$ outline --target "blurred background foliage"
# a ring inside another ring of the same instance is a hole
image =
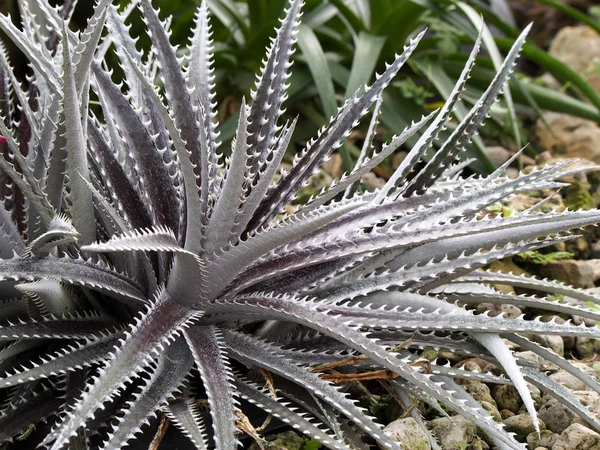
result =
[[[474,142],[464,157],[477,157],[472,167],[485,174],[494,168],[484,149],[485,141],[491,140],[515,151],[528,142],[527,119],[532,120],[544,110],[563,112],[600,122],[600,97],[580,75],[550,56],[544,49],[550,36],[537,37],[537,29],[547,33],[553,23],[559,24],[567,19],[597,23],[588,13],[591,6],[580,0],[572,3],[549,0],[530,2],[519,0],[516,5],[501,1],[413,0],[306,0],[287,106],[289,115],[301,117],[295,138],[299,142],[311,137],[344,100],[365,83],[370,82],[403,47],[408,39],[427,26],[428,33],[409,62],[385,93],[379,128],[379,143],[387,140],[413,120],[439,106],[448,95],[465,61],[480,27],[484,29],[484,45],[456,118],[461,118],[491,80],[502,58],[501,53],[509,48],[524,23],[517,23],[509,12],[516,8],[521,20],[544,20],[534,30],[533,35],[523,52],[523,58],[505,97],[494,109],[481,137]],[[249,95],[270,38],[286,4],[286,0],[209,0],[216,51],[215,63],[222,137],[225,142],[232,137],[241,95]],[[193,24],[195,2],[187,0],[155,0],[165,16],[173,15],[173,42],[185,43]],[[352,167],[364,135],[360,131],[353,134],[341,151],[346,171]],[[546,88],[537,78],[543,71],[549,72],[566,87],[562,93]],[[383,166],[379,175],[385,177],[393,168]]]
[[[479,30],[483,30],[484,42],[462,102],[455,114],[458,121],[463,117],[491,80],[506,51],[527,21],[537,21],[512,80],[501,101],[494,108],[481,134],[471,145],[463,157],[476,159],[471,166],[476,171],[487,174],[495,167],[485,151],[485,143],[492,142],[515,152],[530,141],[531,125],[545,110],[561,112],[600,122],[600,96],[582,76],[548,54],[546,50],[548,42],[559,27],[568,23],[582,22],[600,31],[599,7],[586,0],[305,0],[303,23],[300,29],[286,108],[289,117],[300,117],[293,141],[301,145],[321,127],[341,103],[358,88],[374,79],[403,47],[407,40],[423,29],[428,28],[426,36],[394,82],[385,92],[376,145],[380,145],[412,121],[440,106],[448,95],[465,62]],[[226,145],[233,135],[242,95],[249,97],[267,47],[285,7],[286,0],[207,0],[211,11],[215,53],[215,70],[221,138]],[[153,0],[164,18],[171,16],[172,42],[184,47],[193,27],[194,13],[201,0]],[[366,117],[358,130],[352,134],[340,150],[345,171],[351,169],[358,155],[368,121]],[[75,26],[84,26],[92,1],[81,0],[76,5]],[[139,46],[148,47],[149,41],[139,17],[132,14],[132,34],[140,36]],[[546,71],[564,86],[559,91],[545,87],[538,77]],[[393,169],[390,161],[376,173],[385,179]],[[525,151],[535,156],[535,146],[529,146]],[[4,9],[11,5],[5,0]],[[123,6],[130,1],[120,0]]]

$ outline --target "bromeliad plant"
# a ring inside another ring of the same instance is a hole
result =
[[[506,339],[557,364],[600,392],[597,382],[551,352],[523,337],[527,333],[600,337],[598,328],[474,314],[458,305],[497,302],[600,319],[598,313],[540,297],[500,294],[487,284],[508,284],[600,303],[588,293],[552,282],[478,270],[492,261],[569,239],[568,232],[600,221],[600,211],[541,213],[534,208],[507,218],[480,216],[483,209],[520,191],[558,188],[569,164],[544,167],[511,179],[504,172],[510,161],[487,178],[461,178],[460,154],[482,123],[511,72],[526,33],[517,40],[489,88],[431,159],[424,163],[425,154],[448,121],[479,51],[479,39],[447,103],[438,111],[411,124],[378,153],[371,148],[383,91],[416,47],[422,34],[416,35],[373,84],[357,91],[296,158],[290,170],[277,172],[290,141],[296,121],[280,124],[302,1],[292,0],[270,46],[250,104],[243,103],[230,157],[224,157],[215,131],[211,42],[206,3],[198,9],[193,39],[180,53],[169,41],[169,30],[148,0],[135,1],[121,13],[106,0],[99,1],[85,31],[77,35],[45,0],[37,0],[35,16],[23,1],[23,30],[0,16],[0,26],[30,61],[33,74],[27,91],[15,79],[4,51],[0,52],[3,95],[16,103],[4,103],[2,177],[0,272],[4,299],[0,311],[0,385],[2,400],[0,435],[3,442],[22,435],[32,423],[51,418],[53,427],[41,443],[48,448],[122,448],[160,411],[199,448],[235,449],[243,430],[258,439],[256,418],[244,415],[251,403],[329,448],[361,448],[360,435],[367,433],[384,448],[401,448],[342,388],[346,381],[391,373],[388,384],[407,407],[415,397],[439,409],[441,402],[476,423],[501,449],[523,448],[453,379],[464,378],[515,385],[537,429],[539,425],[527,381],[554,395],[600,431],[600,424],[579,402],[530,363],[513,356]],[[362,153],[354,170],[292,213],[283,210],[374,104],[374,110]],[[429,347],[486,358],[505,370],[506,378],[423,363],[418,352]],[[356,193],[357,182],[419,129],[422,137],[380,191]],[[134,7],[140,7],[154,46],[149,54],[139,54],[125,21]],[[101,60],[114,46],[126,83],[116,84]],[[90,98],[97,98],[102,111],[90,109]],[[210,415],[199,407],[206,398]],[[93,432],[100,430],[100,439],[89,441]],[[409,412],[421,424],[417,409]]]

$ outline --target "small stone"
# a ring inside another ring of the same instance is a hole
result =
[[[600,148],[596,145],[600,138],[600,127],[593,121],[576,117],[561,113],[549,112],[545,112],[544,116],[552,131],[548,130],[543,121],[538,120],[535,131],[538,139],[538,148],[543,151],[547,150],[552,152],[553,155],[569,158],[585,158],[593,161],[597,163],[600,162]]]
[[[506,169],[506,174],[508,178],[513,179],[517,179],[520,174],[519,170],[516,168],[510,167]]]
[[[402,448],[405,450],[431,450],[431,446],[428,435],[426,433],[413,418],[406,418],[393,421],[384,428],[384,432],[393,440],[401,443]]]
[[[494,272],[511,273],[518,275],[527,274],[527,272],[523,269],[518,266],[513,262],[512,258],[495,261],[490,264],[490,270]],[[509,285],[494,285],[495,289],[503,293],[508,294],[514,294],[515,292],[513,287]],[[517,211],[520,212],[521,210]]]
[[[597,371],[592,367],[592,363],[581,362],[581,361],[577,362],[569,361],[573,364],[572,365],[576,367],[583,372],[594,379],[600,382],[600,373]],[[586,388],[587,391],[591,388]]]
[[[594,354],[594,344],[591,338],[585,337],[578,337],[575,344],[575,348],[580,357],[584,358],[588,358]]]
[[[482,372],[482,368],[487,365],[487,361],[477,358],[469,358],[458,363],[455,367],[474,372]]]
[[[549,376],[555,381],[560,384],[569,389],[574,390],[587,390],[587,385],[582,381],[578,378],[562,369],[557,372]]]
[[[576,424],[571,425],[563,431],[558,439],[552,447],[552,450],[600,450],[600,435],[594,431],[587,428],[580,424],[576,423]]]
[[[287,431],[279,434],[268,436],[264,439],[263,446],[265,450],[300,450],[306,441],[293,431]],[[249,448],[249,450],[260,450],[258,443],[254,442]]]
[[[555,353],[560,356],[564,356],[564,344],[563,340],[561,336],[553,335],[546,335],[530,334],[525,335],[530,339],[539,344],[551,350]]]
[[[559,435],[549,430],[541,430],[538,438],[537,432],[533,432],[526,436],[526,441],[529,448],[536,448],[540,447],[551,448],[559,437]]]
[[[473,396],[474,399],[480,402],[486,401],[492,404],[496,404],[491,394],[489,387],[480,381],[474,380],[459,380],[458,383],[461,384],[464,389]]]
[[[443,350],[439,352],[439,358],[442,358],[447,360],[453,365],[458,363],[464,359],[464,357],[455,352],[445,351],[444,352]]]
[[[544,402],[538,411],[538,417],[546,424],[546,428],[556,433],[562,433],[571,423],[575,415],[575,414],[568,409],[565,405],[561,404],[558,400],[551,396],[545,395],[542,402]]]
[[[542,393],[540,389],[536,386],[530,383],[527,383],[527,386],[530,392],[531,396],[535,403],[541,405],[542,401]]]
[[[506,318],[514,319],[520,317],[522,314],[522,310],[518,307],[514,305],[505,304],[489,303],[482,303],[477,306],[477,312],[481,313],[488,312],[490,316],[494,317],[500,315]]]
[[[593,280],[596,281],[600,280],[600,259],[587,259],[586,262],[592,269],[593,276]]]
[[[588,326],[592,326],[596,325],[596,321],[590,318],[586,318],[576,315],[572,315],[572,320],[573,324],[578,325],[584,323]],[[566,296],[562,299],[562,303],[574,306],[580,307],[587,308],[586,302],[585,301]],[[587,291],[591,291],[595,290],[594,289],[587,289]],[[591,293],[595,295],[593,292],[589,292]]]
[[[587,292],[593,295],[597,295],[600,296],[600,287],[595,287],[593,288],[587,289]]]
[[[446,450],[461,450],[461,443],[470,445],[476,432],[476,425],[461,416],[453,416],[451,417],[445,417],[433,420],[428,422],[430,430],[436,437],[441,447]]]
[[[561,242],[557,242],[550,247],[548,248],[552,248],[554,251],[559,252],[564,252],[567,250],[566,245],[567,244],[563,241]]]
[[[540,390],[535,386],[529,383],[527,383],[528,388],[530,392],[530,394],[537,410],[542,404],[542,395]],[[522,404],[517,414],[521,414],[528,413],[526,406]]]
[[[538,355],[535,352],[531,351],[523,351],[525,352],[520,352],[519,351],[518,356],[527,360],[535,363],[539,363],[540,359]]]
[[[540,265],[539,268],[540,274],[545,277],[566,282],[566,283],[575,287],[586,288],[590,288],[594,286],[593,275],[593,269],[586,261],[582,261],[569,259],[566,259]]]
[[[591,411],[596,408],[598,403],[600,399],[600,394],[594,391],[590,391],[586,390],[587,391],[577,391],[573,392],[573,395],[578,398],[581,403],[587,408]]]
[[[369,190],[379,189],[383,188],[386,182],[383,178],[379,177],[373,172],[369,172],[361,177],[361,182],[365,184]]]
[[[511,411],[514,413],[517,413],[522,403],[522,401],[518,392],[513,386],[507,385],[498,385],[494,387],[493,392],[494,399],[499,409],[503,410],[503,409]]]
[[[548,50],[550,55],[567,65],[576,72],[580,73],[595,90],[600,92],[600,78],[596,69],[596,65],[600,56],[600,37],[596,31],[589,27],[584,25],[567,26],[560,29],[554,37]]]
[[[485,152],[487,156],[494,165],[496,167],[500,166],[509,159],[513,155],[507,149],[501,146],[485,146]]]
[[[588,318],[575,315],[572,315],[572,323],[575,325],[579,325],[583,323],[588,327],[597,325],[597,321],[591,318]],[[592,338],[592,342],[596,341],[598,339]],[[565,349],[567,349],[566,345],[565,344]],[[574,343],[573,346],[574,348]]]
[[[529,414],[520,414],[508,418],[503,421],[507,431],[515,433],[518,439],[523,439],[531,433],[535,432],[535,429],[533,421]],[[545,429],[545,426],[540,419],[540,430]]]
[[[484,409],[490,413],[496,422],[502,422],[502,417],[495,403],[491,403],[486,401],[481,401],[480,403],[483,408]]]
[[[500,413],[502,420],[504,420],[510,417],[512,417],[516,415],[514,412],[506,409],[504,409],[500,411]]]
[[[488,373],[497,374],[499,371],[498,366],[490,362],[489,362],[482,369],[484,373]],[[515,349],[511,347],[511,351],[515,351]]]
[[[574,391],[573,394],[581,403],[585,407],[600,420],[600,394],[594,391],[590,390],[584,391]],[[590,427],[590,425],[580,417],[576,416],[570,424],[578,423],[586,427]]]

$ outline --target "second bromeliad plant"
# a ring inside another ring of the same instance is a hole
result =
[[[302,1],[293,0],[269,49],[250,104],[243,103],[230,158],[221,156],[215,130],[209,25],[206,3],[199,8],[193,37],[182,60],[169,41],[169,31],[148,0],[135,1],[123,12],[100,0],[85,32],[78,35],[65,26],[59,13],[44,0],[37,0],[37,18],[25,5],[22,31],[0,16],[0,26],[30,60],[35,88],[24,92],[14,77],[4,52],[0,53],[5,92],[12,92],[31,130],[24,134],[9,107],[0,128],[7,141],[0,167],[7,184],[0,210],[0,276],[4,298],[0,310],[0,441],[11,440],[33,423],[49,418],[56,422],[42,444],[52,449],[96,447],[119,449],[160,410],[200,449],[213,445],[222,450],[238,447],[239,430],[254,433],[243,412],[249,401],[330,448],[359,448],[359,434],[346,424],[350,421],[386,448],[399,448],[355,401],[320,373],[351,360],[358,373],[382,369],[398,375],[390,384],[407,406],[416,397],[438,409],[441,402],[476,423],[500,449],[524,448],[453,379],[459,377],[514,384],[538,428],[536,414],[527,381],[554,395],[600,431],[600,422],[574,398],[533,365],[512,355],[506,339],[559,365],[600,393],[599,384],[560,357],[520,336],[529,333],[600,337],[598,328],[476,315],[457,303],[500,302],[600,319],[599,313],[536,297],[500,294],[487,284],[508,284],[600,303],[600,298],[556,283],[477,270],[489,262],[572,238],[567,232],[600,221],[600,211],[542,213],[533,209],[508,217],[479,217],[483,209],[521,191],[558,188],[570,165],[560,163],[509,179],[504,172],[511,160],[487,178],[461,178],[460,154],[485,118],[512,69],[526,33],[519,38],[487,91],[428,162],[422,159],[448,121],[474,63],[480,42],[476,43],[466,66],[444,108],[408,126],[377,154],[371,148],[382,93],[423,36],[418,34],[371,86],[358,90],[296,158],[291,169],[276,177],[280,161],[289,146],[295,122],[280,123]],[[282,209],[375,104],[375,109],[361,157],[354,171],[289,215]],[[419,350],[430,347],[478,356],[502,366],[508,378],[419,363]],[[381,191],[355,193],[358,180],[419,130],[422,136]],[[148,55],[139,53],[125,23],[134,6],[140,6],[154,47]],[[125,76],[125,85],[116,85],[100,61],[113,43]],[[197,400],[208,398],[211,425],[205,428]],[[55,55],[46,45],[47,28],[62,38]],[[90,89],[100,101],[103,119],[89,111]],[[104,437],[90,445],[89,434],[111,421]],[[269,383],[254,376],[260,368]]]

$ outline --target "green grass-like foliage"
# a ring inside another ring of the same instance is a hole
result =
[[[3,295],[0,311],[0,441],[19,439],[17,447],[36,439],[30,424],[49,419],[52,427],[40,444],[48,448],[122,448],[143,431],[148,420],[161,412],[188,437],[192,448],[236,449],[242,431],[254,432],[244,413],[250,402],[330,449],[358,448],[361,434],[368,434],[384,448],[400,449],[355,399],[318,373],[351,357],[357,372],[385,369],[399,375],[388,382],[407,406],[415,396],[441,410],[441,403],[476,423],[500,449],[524,448],[453,379],[461,378],[514,384],[538,427],[527,381],[554,395],[600,431],[600,423],[574,398],[530,363],[512,356],[505,339],[537,353],[600,391],[596,382],[558,356],[522,337],[523,333],[600,337],[598,328],[478,315],[458,304],[501,302],[600,320],[599,312],[531,296],[500,294],[488,285],[505,284],[600,303],[593,295],[554,282],[477,270],[491,262],[571,238],[568,232],[600,221],[598,210],[543,214],[534,208],[508,217],[481,217],[480,211],[518,192],[561,187],[560,176],[573,172],[566,163],[540,168],[511,180],[504,172],[510,161],[487,177],[461,178],[461,153],[481,125],[512,70],[526,33],[520,35],[486,92],[426,163],[422,158],[448,122],[481,46],[479,38],[447,102],[440,110],[411,124],[376,153],[372,148],[382,92],[413,51],[424,33],[415,36],[372,85],[358,89],[296,157],[291,169],[278,174],[280,160],[288,149],[296,121],[281,123],[282,111],[303,1],[292,0],[269,47],[250,102],[243,102],[230,158],[222,157],[214,117],[211,33],[206,2],[198,8],[192,42],[178,50],[169,42],[169,29],[148,0],[135,1],[123,11],[101,0],[83,33],[73,33],[58,11],[38,0],[34,14],[24,7],[23,29],[16,28],[8,17],[0,17],[0,27],[29,60],[34,75],[26,92],[15,79],[4,51],[0,51],[2,97],[14,100],[3,104],[0,223],[0,277]],[[283,209],[374,105],[369,131],[355,169],[292,213]],[[504,377],[418,363],[420,350],[433,348],[486,358],[504,369]],[[385,186],[376,192],[355,193],[358,180],[419,130],[420,138]],[[154,46],[148,54],[140,54],[125,22],[134,8],[140,8]],[[114,48],[126,79],[123,85],[115,85],[102,60]],[[208,399],[209,414],[200,410],[201,399]],[[102,113],[88,106],[97,97]],[[423,423],[416,408],[411,416]]]

